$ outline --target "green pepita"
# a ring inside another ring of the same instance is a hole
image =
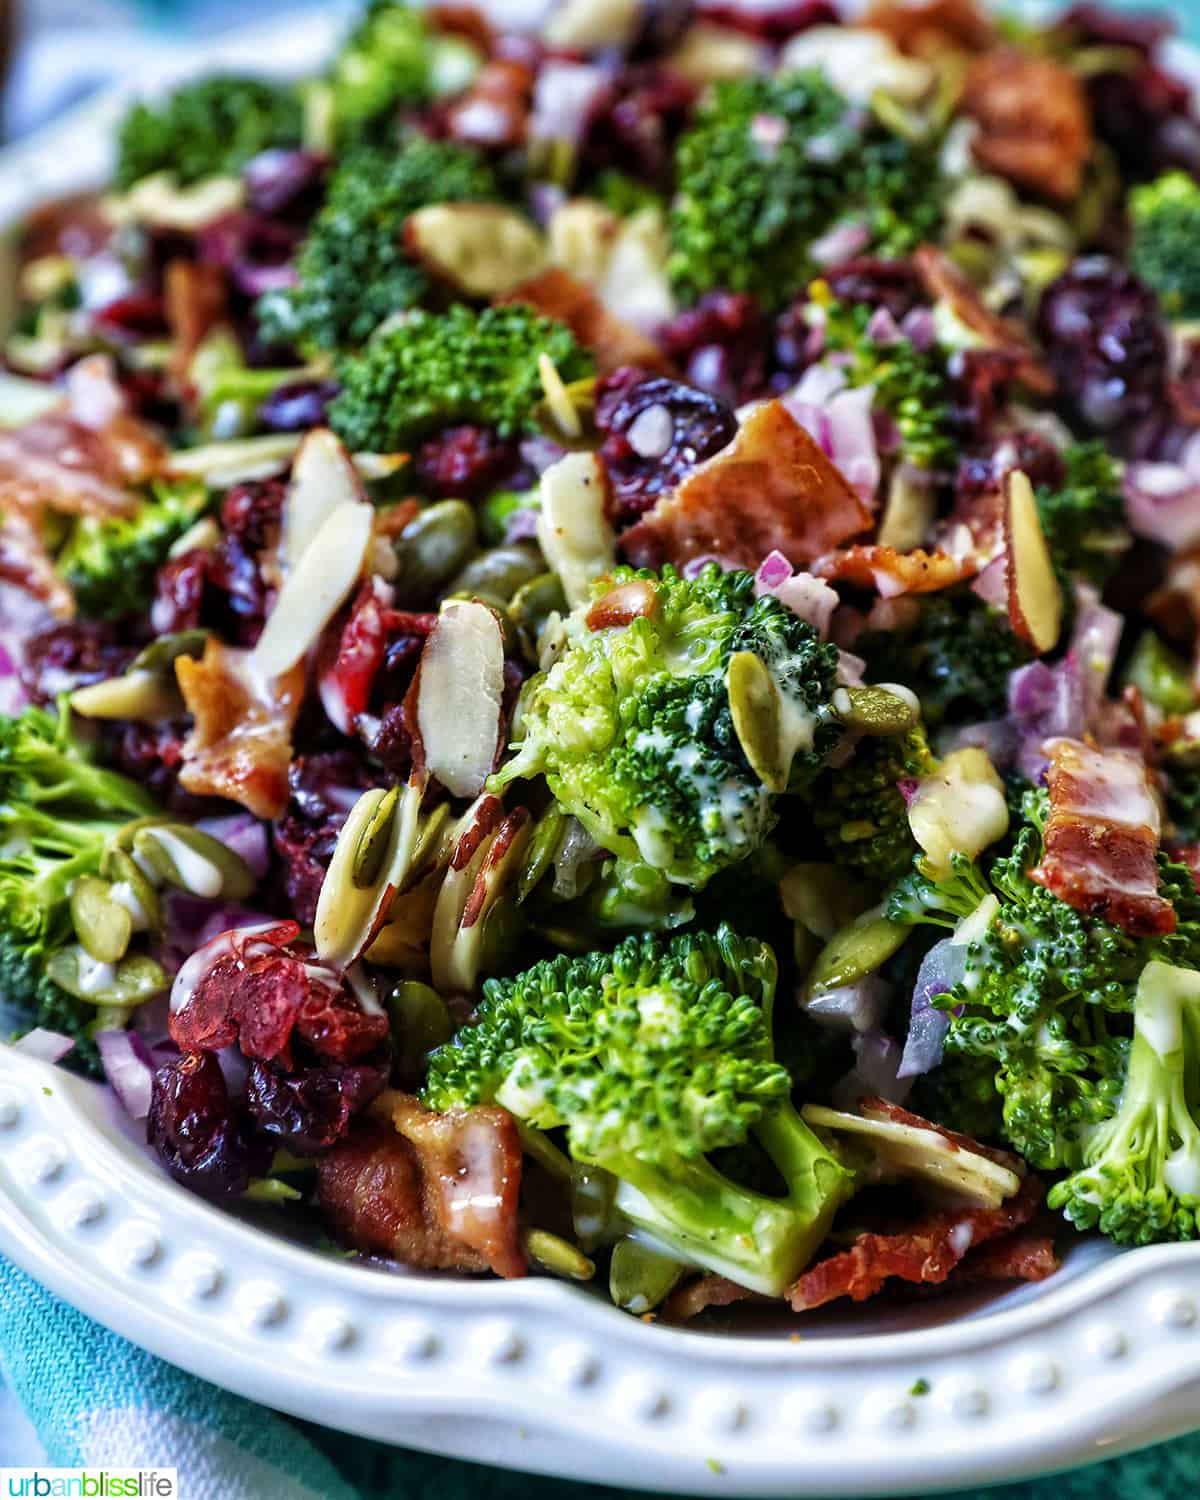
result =
[[[399,597],[404,603],[419,604],[430,603],[467,563],[477,547],[477,524],[473,508],[463,500],[449,499],[427,506],[402,531],[395,544],[398,569],[397,586]]]
[[[174,682],[155,671],[139,669],[77,689],[70,695],[70,707],[82,717],[104,720],[126,719],[141,722],[158,722],[178,716],[184,709],[183,699]]]
[[[685,1265],[666,1254],[631,1237],[622,1237],[613,1248],[610,1265],[610,1295],[617,1306],[635,1315],[641,1315],[654,1309],[670,1294],[687,1270]]]
[[[538,664],[539,641],[543,628],[552,613],[565,614],[568,608],[566,597],[558,574],[544,571],[519,587],[508,602],[509,613],[517,632],[521,649],[531,664]]]
[[[373,810],[359,840],[350,871],[353,884],[360,890],[369,888],[377,881],[387,849],[388,843],[400,796],[400,786],[394,786],[384,796]]]
[[[899,949],[911,932],[911,928],[888,920],[881,913],[881,908],[876,907],[864,913],[830,939],[817,957],[809,974],[807,986],[809,995],[850,985],[873,973]]]
[[[732,654],[727,668],[726,685],[734,728],[741,746],[754,772],[769,791],[779,793],[786,791],[789,771],[784,752],[782,728],[782,709],[779,691],[766,665],[752,652],[745,651]]]
[[[542,1229],[530,1228],[523,1231],[522,1244],[529,1259],[541,1269],[549,1274],[576,1281],[589,1281],[595,1276],[595,1264],[574,1245],[557,1235]]]
[[[386,1003],[391,1024],[395,1061],[400,1077],[407,1082],[415,1082],[423,1076],[428,1055],[432,1050],[450,1040],[454,1032],[454,1023],[446,1004],[434,989],[418,981],[401,981],[393,990]]]
[[[111,885],[106,881],[94,876],[80,876],[73,884],[70,897],[70,914],[77,939],[88,955],[100,963],[113,964],[119,961],[127,951],[133,932],[132,916],[126,908],[113,899]]]
[[[918,711],[907,699],[883,686],[872,685],[846,687],[835,697],[835,707],[843,724],[865,735],[880,737],[904,734],[915,724],[919,716]],[[843,692],[848,706],[840,707]]]
[[[514,903],[521,906],[552,867],[567,827],[567,816],[554,804],[539,820],[534,829],[525,857],[525,861],[514,891]]]
[[[160,931],[162,923],[161,903],[156,888],[127,851],[110,845],[102,859],[101,872],[111,884],[113,899],[129,910],[135,930]]]
[[[479,554],[463,567],[448,586],[448,593],[473,595],[481,593],[493,596],[506,604],[521,587],[542,573],[545,565],[538,549],[533,544],[513,543],[491,548]]]
[[[169,984],[168,976],[158,963],[145,954],[128,954],[115,965],[96,961],[77,943],[55,951],[47,961],[46,972],[50,979],[70,994],[98,1007],[114,1006],[126,1008],[139,1005],[163,992]]]
[[[135,861],[145,870],[152,871],[159,881],[208,899],[242,900],[252,894],[257,883],[250,869],[235,852],[215,838],[192,826],[176,823],[167,823],[141,829],[134,835],[132,850]]]
[[[450,818],[450,805],[443,801],[421,819],[413,851],[409,878],[405,885],[411,885],[424,876],[432,865],[439,863],[450,854],[449,848],[444,846]]]
[[[131,664],[130,671],[143,670],[173,677],[174,661],[181,656],[202,657],[209,633],[201,629],[193,629],[160,636],[137,655]]]

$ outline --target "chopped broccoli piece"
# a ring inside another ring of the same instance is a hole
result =
[[[1123,673],[1123,680],[1137,687],[1144,699],[1168,715],[1186,715],[1197,704],[1197,693],[1193,684],[1190,664],[1178,653],[1166,645],[1154,631],[1145,629],[1139,638]]]
[[[591,374],[591,361],[564,324],[541,316],[522,303],[474,311],[458,304],[439,316],[416,311],[381,333],[358,355],[345,358],[339,371],[343,389],[329,408],[330,423],[350,448],[383,451],[407,450],[431,432],[460,422],[490,424],[503,436],[515,435],[530,427],[533,409],[543,396],[538,366],[539,354],[546,353],[566,382]]]
[[[907,872],[918,849],[908,824],[907,805],[899,785],[906,780],[920,780],[936,768],[923,728],[918,724],[905,735],[864,739],[850,762],[824,773],[813,791],[813,820],[828,844],[833,860],[886,883]]]
[[[522,696],[518,753],[490,782],[497,791],[513,780],[542,775],[563,809],[574,815],[603,847],[631,861],[641,858],[673,881],[696,888],[761,845],[776,820],[775,798],[750,766],[735,730],[725,681],[732,654],[750,651],[765,663],[799,730],[792,768],[799,781],[812,774],[839,735],[829,704],[836,686],[837,648],[820,642],[814,629],[770,596],[755,600],[753,574],[722,571],[711,563],[690,581],[668,566],[660,575],[621,568],[593,587],[597,598],[616,585],[640,578],[653,584],[652,611],[619,626],[591,630],[585,602],[566,621],[566,647],[556,664],[529,682]]]
[[[361,134],[383,118],[391,115],[399,104],[421,104],[430,98],[434,43],[427,20],[418,9],[390,0],[373,0],[341,46],[332,66],[330,80],[335,124],[340,135]]]
[[[314,221],[297,257],[298,286],[267,293],[256,304],[262,334],[268,341],[307,350],[333,350],[362,344],[384,319],[419,305],[431,296],[432,284],[424,269],[409,256],[403,245],[403,225],[408,216],[430,203],[489,200],[498,196],[498,187],[490,167],[471,148],[410,134],[396,147],[361,146],[343,160],[334,173],[325,204]]]
[[[616,1177],[617,1212],[680,1257],[770,1295],[779,1295],[801,1271],[827,1233],[834,1211],[851,1190],[851,1177],[801,1120],[792,1104],[789,1074],[773,1059],[771,1020],[777,970],[771,948],[722,926],[714,933],[692,932],[665,941],[651,936],[626,938],[613,952],[543,960],[513,979],[488,979],[475,1023],[431,1056],[423,1101],[435,1110],[496,1101],[535,1131],[563,1128],[574,1161]],[[771,1197],[728,1179],[708,1159],[712,1153],[744,1145],[751,1137],[763,1146],[783,1179],[785,1196]]]
[[[874,119],[863,123],[820,72],[814,70],[718,82],[679,141],[676,156],[677,191],[672,205],[670,274],[680,295],[690,301],[715,288],[756,293],[770,309],[784,305],[814,271],[809,252],[813,242],[840,221],[857,221],[868,227],[871,247],[880,254],[903,254],[937,231],[943,189],[934,151],[895,137]]]
[[[156,574],[172,544],[208,510],[209,496],[203,483],[191,480],[156,481],[131,516],[107,518],[81,516],[74,521],[56,560],[57,570],[74,591],[82,615],[93,618],[118,619],[146,611],[152,598]]]
[[[1135,273],[1157,293],[1164,312],[1171,318],[1190,319],[1200,318],[1200,185],[1189,173],[1174,169],[1151,182],[1134,188],[1128,197],[1132,229],[1130,264]]]
[[[1082,1231],[1096,1227],[1117,1243],[1135,1245],[1196,1238],[1200,1230],[1200,973],[1151,959],[1139,976],[1134,1002],[1132,1039],[1128,1051],[1128,1064],[1115,1112],[1085,1136],[1079,1170],[1051,1188],[1047,1201]]]
[[[303,110],[296,90],[251,77],[215,76],[179,87],[159,104],[137,103],[127,112],[118,130],[115,185],[122,190],[159,171],[170,171],[182,187],[216,175],[236,175],[253,157],[270,148],[299,145]]]
[[[1062,453],[1067,473],[1061,488],[1038,487],[1037,501],[1040,520],[1057,572],[1068,580],[1078,576],[1102,586],[1114,573],[1122,551],[1126,549],[1130,539],[1124,523],[1125,508],[1116,466],[1100,441],[1073,444]]]
[[[666,205],[662,194],[646,183],[615,168],[609,168],[599,173],[589,189],[589,195],[595,198],[620,217],[628,217],[647,208],[664,209]]]

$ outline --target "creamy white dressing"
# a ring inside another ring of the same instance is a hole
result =
[[[112,900],[122,907],[130,914],[134,931],[143,931],[149,929],[149,917],[137,896],[130,882],[121,881],[113,883],[109,893]]]
[[[116,968],[114,964],[103,962],[92,957],[80,946],[78,952],[77,980],[80,991],[86,995],[95,995],[101,993],[112,986],[116,977]]]
[[[983,898],[974,910],[958,922],[950,938],[952,946],[966,946],[983,937],[1000,907],[999,898],[993,893]]]
[[[1200,1198],[1200,1145],[1192,1142],[1178,1148],[1165,1159],[1163,1170],[1163,1179],[1167,1187],[1180,1198]]]
[[[213,861],[198,853],[182,838],[168,828],[151,828],[145,831],[147,836],[155,841],[172,862],[183,884],[194,895],[213,900],[221,894],[224,882],[222,871]]]

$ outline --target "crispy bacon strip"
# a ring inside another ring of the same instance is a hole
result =
[[[1080,192],[1084,168],[1092,149],[1091,115],[1082,83],[1066,66],[1050,58],[1033,56],[1011,49],[998,47],[973,58],[965,79],[962,101],[963,112],[978,121],[980,127],[971,144],[978,164],[1016,184],[1060,201],[1070,201]]]
[[[994,33],[990,18],[973,4],[973,0],[925,0],[921,3],[907,3],[903,0],[875,0],[857,24],[886,33],[901,52],[925,58],[949,51],[979,52],[990,46]]]
[[[249,652],[229,647],[210,636],[201,661],[184,656],[175,661],[176,679],[195,724],[183,745],[180,785],[198,795],[217,795],[239,803],[261,819],[281,817],[289,797],[287,774],[291,756],[291,736],[305,688],[303,662],[269,683],[258,682],[248,667]]]
[[[943,1284],[972,1248],[1028,1224],[1041,1202],[1044,1187],[1033,1175],[1026,1177],[1019,1192],[998,1208],[968,1207],[934,1213],[908,1229],[892,1234],[860,1233],[851,1248],[817,1263],[801,1276],[786,1294],[794,1312],[807,1311],[843,1297],[860,1302],[878,1293],[889,1279],[898,1278],[912,1283]]]
[[[965,1283],[1004,1281],[1041,1281],[1052,1275],[1060,1265],[1051,1237],[1033,1231],[1019,1230],[982,1245],[969,1252],[951,1278],[956,1287]]]
[[[1077,910],[1097,914],[1139,937],[1174,932],[1176,915],[1169,901],[1158,895],[1157,852],[1162,825],[1160,797],[1144,762],[1119,749],[1099,750],[1074,739],[1060,738],[1047,742],[1050,813],[1045,832],[1043,858],[1029,875]]]
[[[891,547],[872,544],[857,544],[822,556],[812,564],[811,571],[818,577],[831,581],[843,581],[874,590],[883,598],[940,591],[973,576],[976,571],[975,560],[970,556],[958,558],[943,552],[918,549],[908,552],[899,552]]]
[[[1012,378],[1019,380],[1034,394],[1049,396],[1055,388],[1054,377],[1036,355],[1022,326],[1015,321],[993,312],[983,303],[975,287],[942,250],[932,245],[923,245],[914,252],[913,264],[931,300],[945,303],[958,319],[981,339],[988,348],[1000,351],[1011,357],[1013,364]]]
[[[543,315],[565,322],[579,342],[593,353],[599,374],[606,374],[622,366],[633,365],[659,373],[671,373],[671,366],[656,344],[646,335],[611,312],[593,289],[561,268],[552,268],[496,300],[500,303],[524,302]]]
[[[176,379],[182,381],[186,376],[193,356],[205,338],[220,321],[226,311],[227,287],[224,273],[219,266],[175,258],[167,263],[164,274],[164,310],[172,344],[171,369]]]
[[[717,556],[731,566],[753,569],[772,551],[780,552],[795,566],[806,565],[872,525],[872,512],[820,447],[777,399],[761,403],[749,412],[732,443],[693,471],[620,539],[627,556],[638,566],[659,567],[665,561],[679,566],[696,557]]]

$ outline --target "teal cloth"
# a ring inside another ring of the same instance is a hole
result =
[[[129,1344],[60,1301],[7,1262],[0,1260],[0,1376],[19,1400],[45,1448],[47,1464],[65,1467],[177,1467],[184,1500],[406,1500],[419,1496],[439,1500],[603,1500],[617,1500],[618,1490],[491,1470],[351,1438],[272,1413],[191,1376]],[[1200,1487],[1200,1438],[1200,1434],[1068,1475],[989,1490],[992,1500],[1152,1500],[1195,1495]],[[954,1495],[949,1500],[981,1500],[976,1491]]]

